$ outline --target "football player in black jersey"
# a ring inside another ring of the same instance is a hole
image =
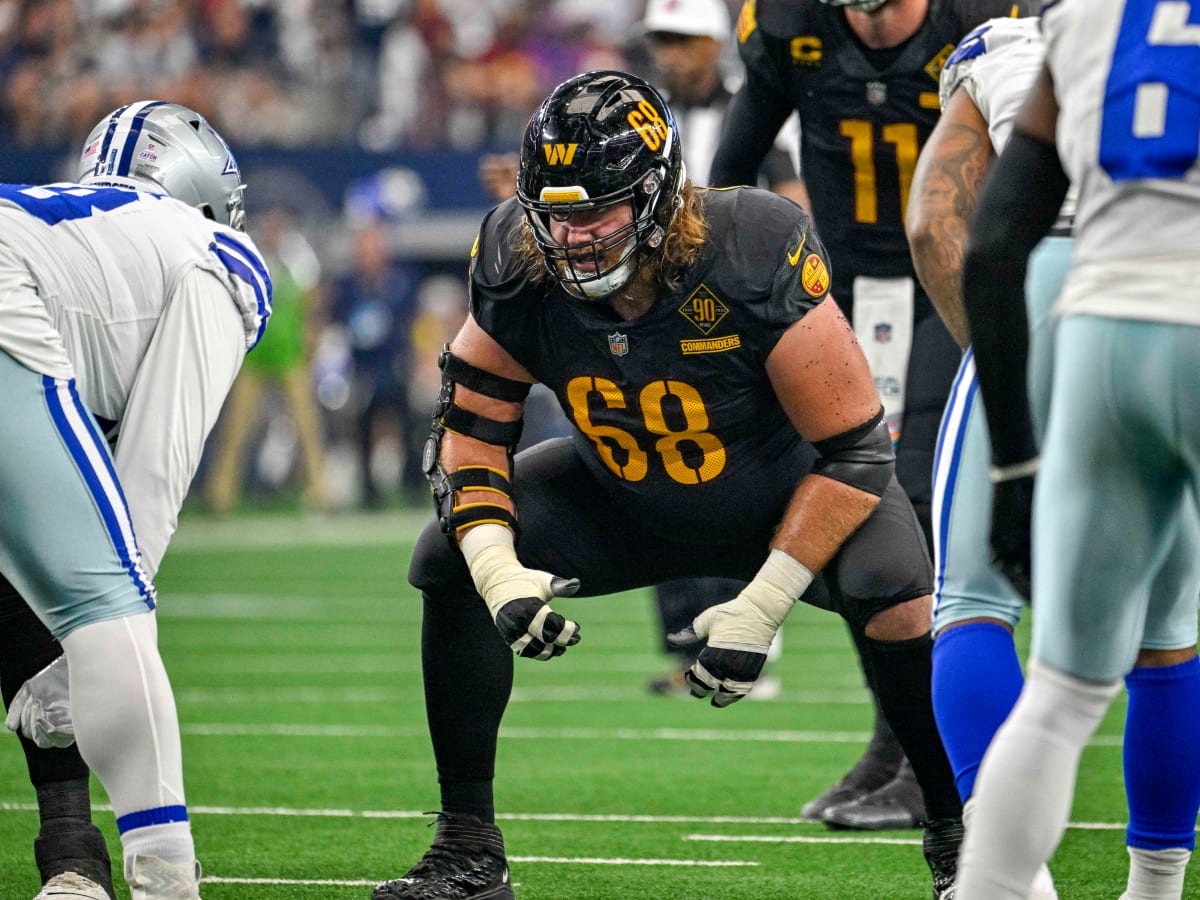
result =
[[[622,72],[592,72],[565,81],[538,107],[524,136],[518,195],[487,214],[471,255],[469,319],[442,356],[443,386],[424,458],[438,512],[414,551],[408,579],[424,597],[422,652],[426,705],[442,798],[433,848],[404,876],[376,887],[375,900],[438,897],[512,898],[502,837],[495,825],[492,786],[498,729],[512,685],[514,655],[549,660],[580,641],[580,627],[549,607],[555,596],[609,594],[681,576],[727,576],[749,582],[741,594],[699,615],[678,640],[708,640],[688,676],[694,695],[726,707],[751,690],[775,632],[797,599],[832,610],[863,629],[870,663],[879,673],[881,703],[919,775],[929,816],[923,843],[937,898],[952,896],[962,810],[935,724],[930,697],[930,565],[913,509],[895,478],[893,448],[867,362],[829,290],[829,260],[806,214],[791,202],[759,189],[699,190],[686,180],[673,116],[653,87]],[[514,457],[525,394],[535,380],[552,389],[573,427],[572,437],[546,441]]]
[[[897,455],[896,474],[919,516],[930,547],[933,456],[940,419],[961,354],[915,276],[904,229],[905,211],[917,156],[939,116],[938,81],[942,65],[962,37],[987,18],[1032,13],[1033,0],[746,0],[735,29],[747,77],[731,103],[709,181],[716,187],[750,183],[783,122],[796,109],[801,119],[801,172],[809,192],[812,212],[832,259],[832,294],[858,336],[879,387]],[[802,816],[838,827],[870,829],[912,827],[920,818],[920,795],[911,771],[879,710],[877,697],[876,732],[863,758],[835,785],[805,805]],[[850,624],[869,686],[877,682],[862,651],[862,633]]]

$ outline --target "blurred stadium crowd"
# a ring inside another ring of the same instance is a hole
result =
[[[4,134],[27,146],[73,140],[106,111],[125,102],[150,96],[169,96],[208,115],[236,147],[355,144],[370,149],[450,146],[462,149],[512,141],[538,101],[559,81],[586,69],[625,66],[640,57],[633,30],[644,0],[296,0],[0,0],[0,73],[4,87],[0,117]]]
[[[490,153],[515,150],[533,107],[559,82],[589,68],[621,68],[655,80],[640,23],[646,0],[188,0],[0,0],[0,161],[0,182],[73,179],[74,149],[103,113],[126,102],[154,97],[179,102],[203,112],[230,142],[248,180],[249,229],[273,264],[275,312],[264,343],[249,357],[210,444],[189,504],[225,513],[245,503],[297,504],[320,511],[428,502],[417,460],[439,379],[437,352],[466,316],[465,263],[471,235],[495,194],[477,178],[478,161]],[[560,428],[553,402],[535,396],[527,417],[530,440]],[[738,78],[736,54],[730,45],[726,61],[730,78]]]

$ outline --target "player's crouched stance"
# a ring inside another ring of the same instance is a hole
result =
[[[153,579],[218,410],[247,352],[262,334],[270,309],[270,280],[260,255],[243,233],[242,178],[229,148],[201,116],[173,102],[141,101],[117,109],[95,126],[81,157],[78,183],[0,186],[0,521],[0,684],[11,730],[19,730],[42,821],[34,852],[44,885],[36,900],[105,900],[114,896],[108,850],[90,819],[89,767],[109,794],[123,846],[124,872],[133,900],[199,900],[200,875],[184,795],[179,728],[172,691],[158,651]]]
[[[442,793],[434,845],[404,877],[377,886],[374,898],[512,898],[503,841],[494,821],[492,786],[498,729],[512,685],[514,655],[549,660],[580,641],[579,625],[551,609],[549,600],[570,594],[604,595],[683,576],[725,576],[750,582],[738,597],[707,610],[680,639],[708,640],[690,675],[693,693],[722,708],[747,695],[762,667],[771,639],[797,599],[836,611],[867,631],[872,667],[886,713],[921,781],[929,817],[924,841],[937,899],[952,896],[962,811],[933,719],[930,697],[930,565],[914,513],[894,477],[894,457],[874,383],[858,344],[831,298],[824,250],[803,211],[788,201],[758,190],[700,191],[685,179],[674,119],[660,96],[644,81],[618,72],[592,72],[562,83],[532,116],[523,143],[517,196],[487,215],[471,257],[471,316],[442,357],[443,386],[424,460],[439,514],[418,542],[408,577],[424,598],[422,653],[427,712]],[[551,388],[574,426],[573,437],[548,441],[514,458],[526,393],[535,380]]]

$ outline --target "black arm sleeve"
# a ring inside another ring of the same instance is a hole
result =
[[[709,184],[713,187],[725,187],[757,184],[759,168],[770,150],[780,128],[792,111],[790,103],[777,97],[766,83],[751,71],[747,71],[745,83],[731,101],[725,116],[720,143],[710,169]]]
[[[774,189],[776,185],[789,181],[794,181],[799,177],[790,155],[777,145],[773,145],[763,162],[760,173],[761,179],[765,181],[765,186],[770,189]]]
[[[982,187],[979,203],[971,221],[963,277],[963,293],[980,388],[983,397],[991,439],[994,466],[1007,466],[1031,459],[1038,453],[1027,396],[1028,329],[1024,288],[1028,256],[1053,225],[1070,184],[1054,146],[1015,130]]]

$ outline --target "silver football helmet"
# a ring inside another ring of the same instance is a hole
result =
[[[122,107],[101,119],[88,136],[80,160],[77,181],[86,184],[127,187],[165,194],[200,209],[207,217],[240,231],[245,227],[244,189],[239,168],[227,144],[200,114],[182,105],[161,101],[139,101]]]

